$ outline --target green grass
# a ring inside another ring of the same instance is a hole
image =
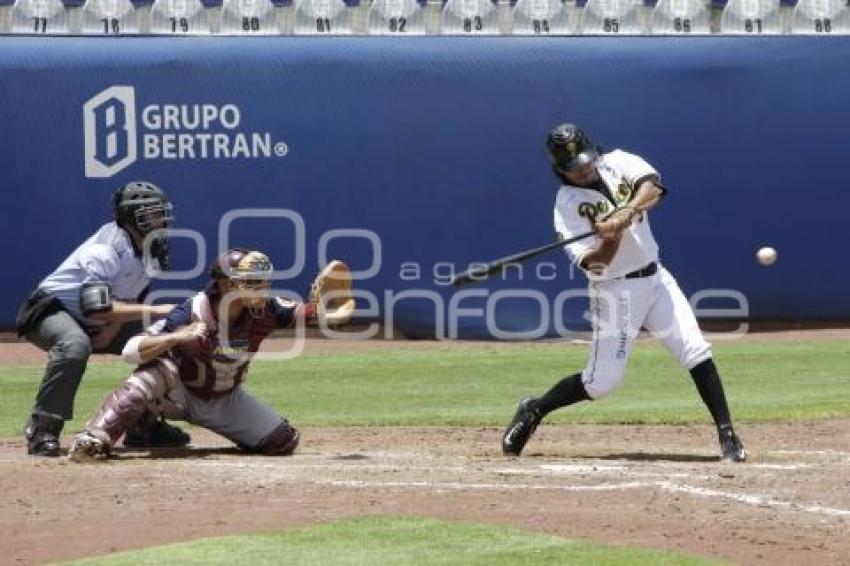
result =
[[[252,366],[247,388],[301,426],[363,425],[503,425],[513,411],[518,396],[542,393],[561,377],[580,370],[585,364],[586,346],[557,343],[513,345],[494,344],[482,347],[435,344],[433,349],[415,349],[312,355],[281,362],[257,361]],[[789,344],[722,343],[715,346],[715,357],[722,374],[734,417],[740,422],[784,422],[850,416],[850,344],[841,340]],[[556,423],[706,423],[711,421],[689,377],[659,345],[640,343],[633,354],[623,386],[607,398],[553,413],[549,418]],[[0,437],[19,434],[38,385],[42,367],[0,367],[1,396],[0,403]],[[127,375],[130,366],[119,362],[91,364],[76,399],[76,419],[65,429],[78,430],[104,396]]]
[[[509,345],[495,343],[484,347],[438,344],[428,349],[419,348],[304,356],[285,362],[257,361],[252,367],[247,388],[302,426],[355,425],[504,425],[521,394],[540,394],[560,378],[583,368],[587,347],[560,343]],[[178,563],[205,564],[464,564],[596,564],[605,565],[706,564],[710,562],[677,554],[582,543],[555,537],[484,525],[406,518],[359,518],[277,533],[208,539],[84,561],[79,563],[142,564]],[[714,349],[735,418],[740,422],[786,422],[850,416],[850,344],[839,340],[793,344],[720,343]],[[623,387],[608,398],[551,414],[551,421],[563,423],[706,423],[711,422],[689,377],[659,345],[641,343],[634,352]],[[18,435],[39,382],[42,367],[0,367],[0,436]],[[128,373],[128,365],[117,362],[91,365],[77,397],[75,420],[66,429],[77,430],[95,407]]]
[[[260,565],[358,565],[369,566],[386,564],[395,566],[464,565],[496,566],[533,565],[589,565],[610,566],[719,564],[719,562],[691,557],[681,554],[579,542],[558,537],[493,526],[462,522],[450,522],[415,518],[373,517],[323,523],[300,529],[276,533],[203,539],[191,542],[156,547],[69,563],[77,565],[100,564],[125,565],[194,564],[217,565],[245,564]]]

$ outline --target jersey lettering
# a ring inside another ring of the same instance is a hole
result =
[[[591,202],[583,202],[578,207],[578,214],[582,217],[586,218],[592,225],[596,223],[596,218],[600,215],[604,215],[609,211],[610,207],[609,203],[606,201],[599,201],[595,203]]]
[[[633,195],[633,190],[623,179],[619,184],[615,192],[615,196],[614,197],[618,204],[618,205],[622,206],[630,201]]]

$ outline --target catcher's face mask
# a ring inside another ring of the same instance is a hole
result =
[[[249,251],[236,264],[227,275],[232,287],[239,295],[237,300],[246,308],[251,316],[258,318],[264,315],[271,285],[271,277],[274,270],[268,257],[263,253],[256,251]]]

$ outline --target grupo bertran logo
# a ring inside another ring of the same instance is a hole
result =
[[[243,124],[243,113],[237,104],[185,103],[152,102],[144,104],[138,112],[136,90],[134,86],[113,86],[100,92],[84,104],[85,176],[91,178],[103,178],[115,175],[138,160],[222,160],[261,159],[283,157],[289,153],[289,146],[266,131],[248,130]]]

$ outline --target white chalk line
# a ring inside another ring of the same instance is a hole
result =
[[[850,452],[834,450],[772,450],[768,453],[783,454],[788,454],[811,455],[821,456],[825,455],[832,456],[850,456]]]
[[[681,492],[706,497],[714,497],[730,499],[739,502],[757,506],[781,507],[795,509],[823,515],[845,518],[850,518],[850,510],[826,507],[818,505],[812,505],[780,500],[767,496],[740,494],[690,486],[676,484],[664,481],[652,482],[665,491]]]
[[[454,465],[413,465],[402,462],[386,463],[364,462],[356,461],[350,462],[333,460],[321,463],[312,463],[294,462],[289,459],[284,466],[276,462],[268,463],[250,462],[246,463],[236,462],[207,461],[203,462],[190,462],[190,466],[198,466],[216,468],[256,469],[281,471],[282,470],[313,470],[317,469],[341,471],[373,470],[390,471],[402,470],[409,471],[416,471],[420,470],[433,471],[462,472],[467,473],[471,470],[468,466]]]
[[[501,475],[538,476],[545,474],[555,476],[578,475],[627,475],[633,477],[655,478],[653,477],[696,479],[708,479],[709,476],[684,472],[656,471],[640,471],[628,466],[602,465],[567,465],[553,464],[551,465],[540,465],[533,468],[495,468],[489,472]]]
[[[666,479],[647,481],[632,481],[586,485],[556,485],[521,483],[476,483],[428,481],[405,481],[305,479],[306,483],[356,488],[420,488],[436,490],[488,490],[501,491],[520,490],[581,492],[592,491],[612,491],[630,489],[653,488],[701,497],[726,499],[753,506],[764,506],[797,510],[830,517],[850,518],[850,510],[782,500],[766,495],[735,493],[675,483],[669,478],[704,479],[708,476],[684,473],[662,473],[642,472],[626,466],[600,464],[596,465],[543,464],[528,468],[497,468],[476,470],[485,473],[529,475],[543,471],[550,473],[568,475],[595,473],[622,473],[635,477],[651,477],[660,475]],[[193,462],[192,466],[227,468],[276,470],[274,474],[267,479],[285,479],[291,481],[301,481],[294,474],[300,469],[310,471],[320,468],[331,471],[355,472],[359,469],[365,471],[371,470],[426,469],[432,471],[471,471],[466,467],[454,465],[410,466],[403,463],[347,462],[337,461],[322,463],[289,463],[282,467],[276,462]],[[745,467],[758,467],[772,469],[793,469],[810,467],[806,464],[775,465],[771,464],[750,464]]]
[[[496,484],[451,482],[405,481],[345,480],[311,480],[310,483],[340,487],[367,488],[423,488],[441,490],[493,490],[500,491],[523,490],[532,490],[583,491],[610,491],[645,487],[650,485],[644,482],[627,482],[578,486],[525,484]]]
[[[800,463],[796,464],[766,464],[749,463],[746,467],[764,469],[787,470],[792,470],[805,469],[813,467],[813,465],[809,464]]]
[[[338,480],[310,480],[312,484],[357,488],[423,488],[431,490],[482,490],[505,491],[519,490],[580,492],[587,491],[612,491],[628,489],[657,488],[666,491],[684,493],[701,497],[727,499],[754,506],[778,507],[809,512],[815,514],[841,518],[850,518],[850,510],[826,507],[818,505],[803,504],[780,500],[768,496],[741,494],[677,484],[667,481],[606,483],[582,486],[566,485],[515,484],[464,483],[460,482],[394,481]]]

